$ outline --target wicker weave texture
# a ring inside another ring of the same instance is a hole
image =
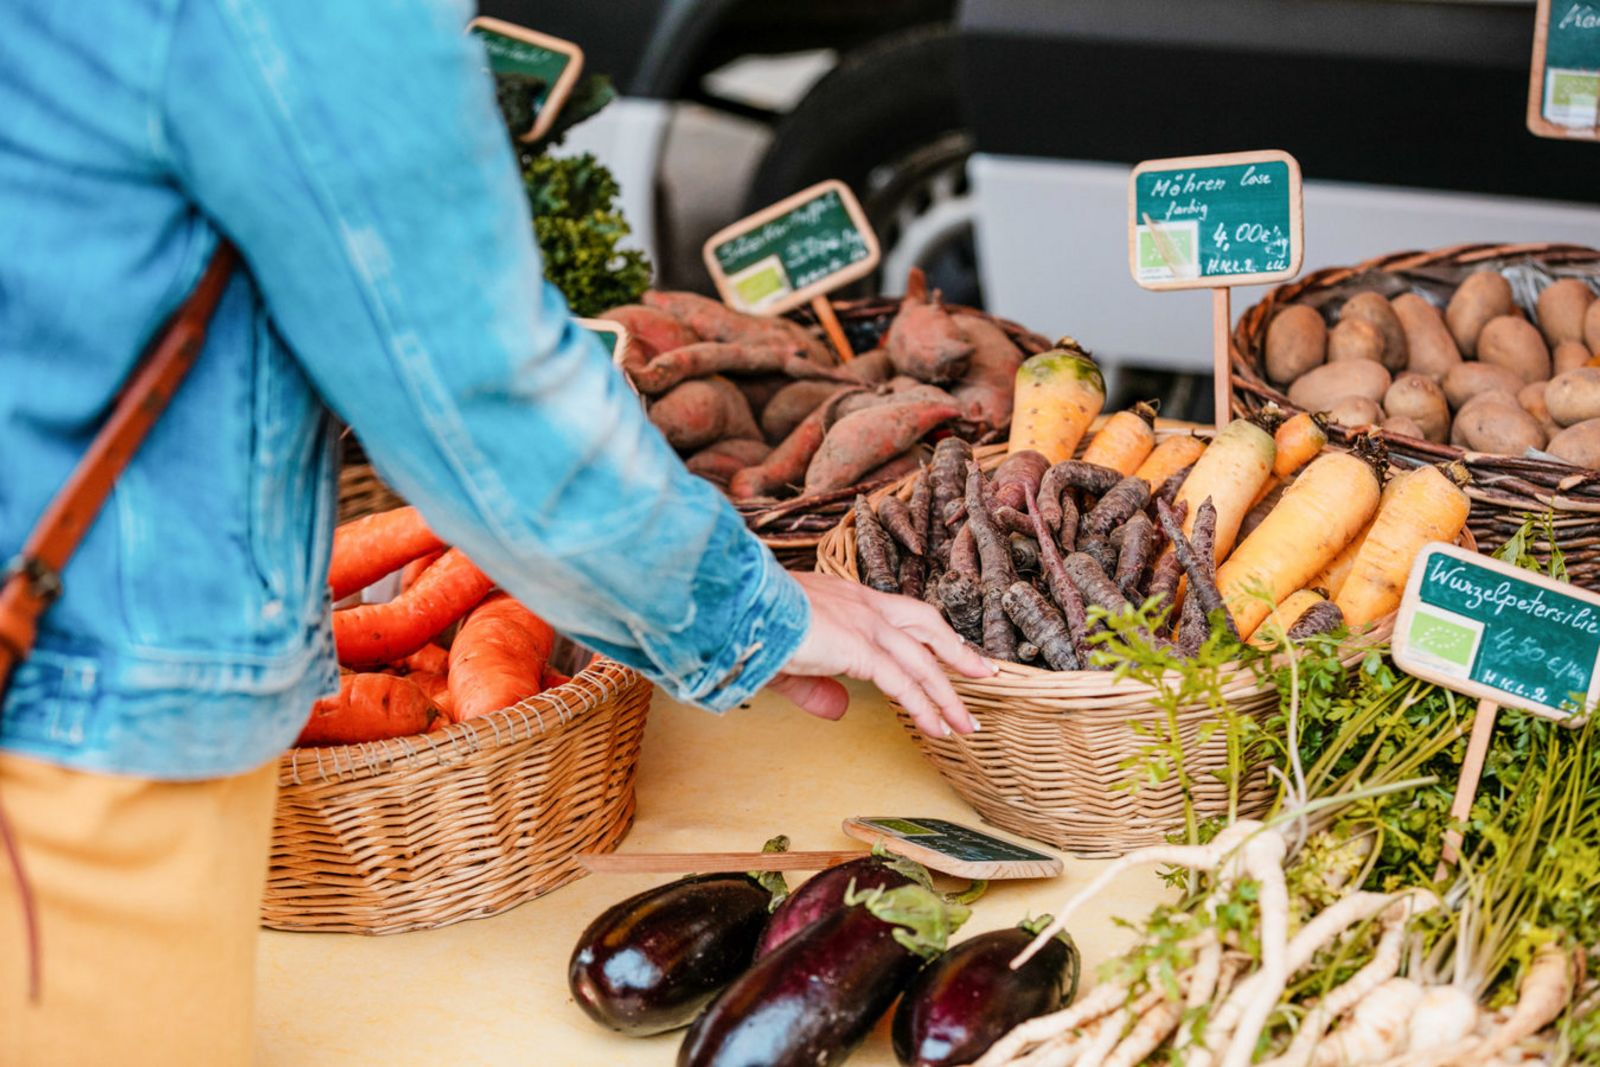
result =
[[[902,708],[896,708],[903,725],[950,786],[988,822],[1086,857],[1114,856],[1163,840],[1183,823],[1183,794],[1176,776],[1130,789],[1131,764],[1143,758],[1153,744],[1168,737],[1167,715],[1151,705],[1154,689],[1098,671],[1055,672],[1020,664],[1002,664],[998,676],[980,681],[949,674],[958,693],[981,723],[980,733],[935,740],[918,732]],[[1201,702],[1180,708],[1176,718],[1197,810],[1202,818],[1226,811],[1227,790],[1215,774],[1227,768],[1226,739],[1215,714]],[[1250,670],[1238,668],[1220,678],[1222,694],[1236,712],[1262,720],[1277,710],[1276,690]],[[853,515],[847,515],[819,546],[818,570],[857,581]],[[1242,785],[1240,815],[1258,812],[1272,795],[1262,768],[1256,768]],[[1386,639],[1393,624],[1390,618],[1350,647],[1343,661],[1353,666],[1373,643]],[[1005,457],[1004,445],[976,450],[980,467],[991,471]],[[888,490],[909,499],[912,478]],[[1184,431],[1157,429],[1161,437]]]
[[[1404,291],[1416,292],[1442,308],[1459,282],[1475,270],[1496,269],[1509,276],[1518,304],[1531,313],[1538,289],[1553,279],[1567,277],[1600,278],[1600,251],[1582,246],[1551,244],[1480,244],[1382,256],[1354,266],[1326,268],[1276,288],[1240,316],[1231,336],[1232,395],[1235,414],[1252,415],[1271,401],[1287,411],[1296,410],[1285,393],[1265,380],[1264,355],[1267,327],[1280,308],[1297,302],[1330,309],[1357,291],[1372,289],[1388,297]],[[1457,447],[1384,433],[1394,460],[1413,465],[1463,459],[1473,479],[1467,490],[1473,502],[1469,524],[1483,551],[1494,551],[1518,530],[1527,514],[1552,511],[1572,582],[1600,590],[1600,472],[1557,461],[1469,452]],[[1336,425],[1329,430],[1335,442],[1348,443],[1354,434]],[[1532,550],[1548,560],[1549,545],[1540,541]]]

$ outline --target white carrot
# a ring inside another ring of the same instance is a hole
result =
[[[1041,1043],[1085,1024],[1113,1010],[1127,999],[1128,991],[1124,985],[1109,983],[1098,986],[1072,1006],[1050,1014],[1033,1018],[1015,1027],[992,1045],[973,1067],[995,1067],[1011,1063],[1028,1046]]]
[[[1378,1063],[1394,1054],[1406,1038],[1410,1014],[1422,998],[1422,988],[1413,980],[1406,978],[1391,978],[1378,985],[1356,1004],[1347,1023],[1317,1045],[1312,1062],[1313,1067],[1345,1067]]]
[[[1256,976],[1260,985],[1241,1012],[1237,1031],[1223,1058],[1223,1067],[1247,1067],[1252,1061],[1260,1034],[1283,992],[1289,974],[1287,963],[1289,904],[1282,864],[1287,850],[1283,836],[1273,831],[1263,831],[1244,844],[1243,868],[1258,884],[1260,923],[1261,966]]]
[[[1509,1017],[1486,1038],[1469,1038],[1447,1047],[1419,1054],[1411,1054],[1396,1062],[1404,1067],[1437,1067],[1490,1063],[1512,1046],[1543,1029],[1559,1016],[1571,999],[1575,982],[1573,956],[1557,944],[1546,944],[1537,949],[1520,985],[1518,1002]]]
[[[1179,1002],[1167,999],[1163,1000],[1141,1016],[1138,1022],[1116,1047],[1104,1062],[1103,1067],[1138,1067],[1169,1036],[1182,1020],[1185,1008]]]

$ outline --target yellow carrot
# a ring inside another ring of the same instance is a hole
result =
[[[1221,430],[1198,459],[1176,495],[1176,501],[1188,504],[1183,531],[1191,534],[1198,508],[1209,496],[1217,513],[1215,558],[1219,564],[1232,549],[1240,524],[1270,472],[1274,461],[1275,447],[1271,436],[1247,419],[1236,419]]]
[[[1117,470],[1125,476],[1134,474],[1156,446],[1153,425],[1157,408],[1150,402],[1138,402],[1133,408],[1111,415],[1087,447],[1082,457],[1084,461]]]
[[[1403,595],[1413,561],[1424,544],[1435,541],[1454,542],[1465,525],[1470,508],[1469,498],[1452,477],[1464,477],[1461,469],[1448,476],[1436,467],[1426,466],[1396,476],[1386,493],[1371,530],[1356,555],[1350,574],[1334,599],[1351,627],[1368,624],[1396,610]]]
[[[1313,578],[1309,585],[1324,590],[1331,599],[1337,597],[1349,575],[1357,555],[1372,527],[1370,521],[1365,528],[1317,575]],[[1382,498],[1380,498],[1380,511],[1382,507]]]
[[[1098,367],[1074,339],[1062,338],[1055,348],[1028,358],[1017,371],[1013,416],[1008,451],[1012,454],[1032,449],[1044,454],[1053,464],[1072,459],[1087,428],[1103,408],[1105,397],[1104,380]]]
[[[1306,467],[1259,526],[1218,569],[1217,585],[1243,639],[1250,637],[1276,604],[1305,585],[1357,535],[1379,506],[1380,489],[1377,476],[1366,462],[1348,453],[1326,453]],[[1266,601],[1259,594],[1263,590],[1271,597]]]
[[[1325,602],[1327,598],[1315,588],[1302,588],[1292,593],[1276,606],[1277,617],[1285,633],[1309,610],[1319,604]],[[1249,640],[1250,644],[1257,647],[1270,647],[1276,643],[1278,636],[1270,626],[1259,627]]]
[[[1159,443],[1134,473],[1149,484],[1153,491],[1160,488],[1170,476],[1194,463],[1206,449],[1206,441],[1191,434],[1182,434],[1167,438]]]
[[[1276,454],[1273,473],[1280,478],[1290,475],[1315,458],[1327,444],[1326,421],[1321,415],[1306,412],[1302,412],[1287,419],[1279,426],[1274,435]]]

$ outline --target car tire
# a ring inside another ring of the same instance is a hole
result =
[[[751,212],[815,183],[832,177],[844,180],[857,193],[884,249],[883,267],[921,265],[951,302],[981,304],[966,175],[972,142],[963,118],[955,34],[945,26],[925,26],[888,36],[845,55],[780,122],[748,190],[746,208]],[[856,292],[903,291],[904,277],[867,278]]]

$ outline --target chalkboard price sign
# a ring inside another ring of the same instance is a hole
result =
[[[503,110],[518,114],[526,111],[530,127],[520,138],[524,141],[534,141],[543,136],[555,119],[581,73],[584,56],[576,44],[494,18],[477,16],[469,24],[469,32],[482,40]]]
[[[1148,289],[1176,289],[1257,284],[1288,279],[1298,272],[1303,250],[1301,175],[1296,159],[1278,150],[1146,161],[1134,168],[1129,188],[1129,265],[1137,283]]]
[[[1055,857],[972,828],[937,818],[872,817],[846,819],[842,828],[847,835],[917,861],[936,870],[961,877],[991,879],[1055,877],[1061,873],[1062,862]]]
[[[871,274],[880,259],[878,240],[852,192],[842,181],[828,180],[810,187],[717,232],[705,244],[702,256],[724,302],[739,311],[775,315],[803,305],[827,292]]]
[[[1600,139],[1600,0],[1538,0],[1527,118],[1529,130],[1539,136],[1555,138]]]
[[[1392,640],[1396,662],[1403,670],[1454,690],[1566,722],[1580,716],[1600,695],[1600,598],[1582,589],[1452,546],[1429,545],[1414,563]]]

